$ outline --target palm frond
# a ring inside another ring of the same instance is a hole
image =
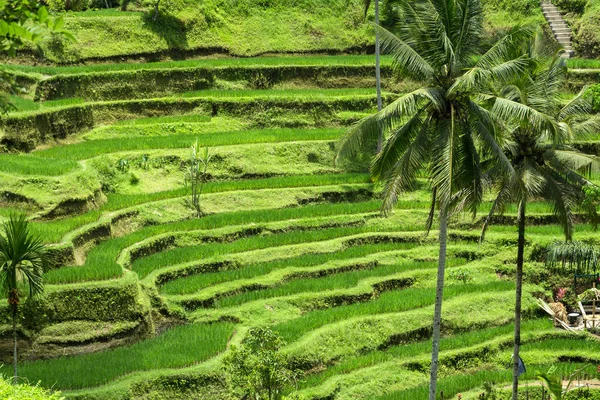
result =
[[[375,28],[380,34],[382,51],[392,55],[394,68],[398,69],[402,73],[407,77],[416,81],[428,81],[434,76],[434,70],[430,64],[407,43],[383,27],[376,25]]]
[[[424,119],[420,113],[415,113],[415,115],[411,118],[395,132],[393,132],[373,161],[371,168],[371,173],[374,181],[377,182],[385,178],[386,172],[392,170],[400,158],[402,158],[421,131],[428,129],[424,124]]]
[[[348,159],[363,152],[369,143],[376,143],[378,137],[381,129],[378,123],[378,117],[376,113],[372,115],[364,118],[350,128],[336,145],[336,154],[335,163],[338,164],[344,159]]]
[[[485,240],[485,235],[495,213],[500,209],[502,209],[503,205],[509,202],[511,197],[510,182],[509,180],[505,180],[501,185],[497,195],[493,202],[489,212],[483,222],[479,242],[481,243]]]
[[[383,174],[380,180],[386,182],[383,191],[383,200],[382,209],[385,215],[394,207],[400,194],[405,191],[412,189],[416,178],[416,174],[425,166],[425,162],[429,157],[429,137],[430,124],[435,122],[429,117],[421,126],[418,134],[407,149],[393,167],[384,172],[378,165],[382,159],[381,152],[379,156],[375,158],[372,168],[372,174],[374,169]]]
[[[460,67],[470,61],[471,57],[476,51],[479,46],[483,31],[483,11],[480,0],[466,0],[459,5],[460,24],[455,35],[457,36],[454,43],[456,58]]]
[[[492,111],[499,119],[507,121],[525,121],[529,123],[533,129],[540,131],[548,132],[548,136],[553,138],[557,137],[556,132],[560,130],[555,120],[551,116],[539,111],[536,109],[527,105],[508,99],[496,96]]]
[[[532,27],[528,26],[515,26],[501,39],[493,46],[480,58],[476,64],[476,66],[486,69],[490,69],[499,64],[524,54],[524,50],[523,45],[529,41],[532,36],[534,31]]]

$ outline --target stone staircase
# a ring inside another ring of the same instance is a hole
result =
[[[549,24],[554,36],[558,42],[565,50],[564,57],[574,57],[574,51],[572,47],[571,36],[571,31],[557,7],[549,1],[542,1],[542,10],[545,17]]]

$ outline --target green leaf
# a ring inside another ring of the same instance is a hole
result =
[[[37,16],[40,23],[43,23],[47,21],[48,19],[48,12],[45,6],[41,6],[37,13]]]
[[[56,19],[55,17],[54,23],[52,29],[57,30],[55,31],[60,31],[64,25],[64,21],[63,17],[57,17]]]

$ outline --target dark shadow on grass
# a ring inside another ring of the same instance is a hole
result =
[[[187,40],[187,34],[185,26],[182,21],[171,15],[160,12],[155,17],[154,12],[150,12],[143,15],[144,28],[148,29],[166,41],[170,50],[188,50],[189,46]]]

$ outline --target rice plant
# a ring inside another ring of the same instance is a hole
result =
[[[50,75],[71,74],[82,74],[92,72],[105,72],[150,69],[202,68],[250,67],[271,66],[324,66],[336,65],[349,66],[362,65],[371,66],[373,57],[366,55],[325,56],[317,55],[314,56],[293,56],[271,57],[231,58],[171,61],[165,62],[141,63],[97,64],[74,66],[51,67],[47,66],[31,66],[11,64],[6,65],[5,69]],[[382,65],[391,65],[391,57],[382,56]],[[108,12],[109,10],[101,10],[97,12]],[[117,11],[116,15],[123,15]]]
[[[343,260],[362,257],[375,253],[403,249],[414,246],[414,244],[381,243],[349,247],[335,252],[315,253],[311,253],[285,259],[259,263],[253,263],[246,265],[239,269],[227,270],[211,273],[206,273],[194,275],[174,280],[166,283],[160,289],[161,293],[169,295],[194,293],[204,288],[221,283],[243,279],[248,279],[267,274],[273,271],[291,266],[311,267],[317,265],[333,260]]]
[[[40,382],[42,386],[60,389],[76,389],[102,385],[131,372],[167,368],[174,368],[188,366],[208,359],[225,350],[227,343],[234,329],[233,324],[222,323],[209,325],[198,324],[177,326],[153,338],[141,341],[135,344],[112,349],[95,353],[21,363],[19,367],[20,375],[32,382]],[[6,366],[1,366],[0,371],[6,374],[8,370]]]
[[[433,305],[435,298],[435,294],[431,287],[425,288],[409,288],[402,290],[382,293],[378,298],[372,301],[327,309],[314,311],[295,319],[274,326],[274,330],[280,333],[284,339],[289,342],[296,340],[308,332],[325,325],[359,316],[380,314],[392,312],[402,312]],[[472,293],[482,293],[488,291],[502,291],[514,289],[514,283],[505,281],[478,285],[449,286],[444,292],[445,299]]]
[[[148,137],[105,139],[82,142],[77,144],[55,147],[35,152],[36,156],[46,158],[59,158],[67,160],[83,160],[105,154],[129,151],[135,151],[155,149],[183,149],[188,147],[191,140],[195,138],[194,133],[158,137]],[[254,130],[241,132],[225,132],[208,135],[202,135],[198,137],[200,146],[219,146],[240,144],[273,143],[296,141],[325,140],[336,140],[344,131],[339,129],[270,129],[266,130]]]
[[[58,176],[72,171],[79,167],[78,161],[70,160],[66,160],[59,158],[40,158],[33,155],[27,155],[21,154],[17,155],[11,154],[0,154],[0,172],[21,175]]]
[[[379,201],[360,203],[347,203],[314,205],[298,208],[262,210],[256,210],[209,215],[200,219],[183,221],[169,224],[151,226],[122,237],[108,240],[98,245],[89,252],[85,264],[77,267],[52,270],[45,274],[45,282],[54,284],[107,279],[108,271],[115,277],[121,275],[121,268],[116,262],[119,253],[123,249],[149,237],[163,233],[204,229],[214,229],[219,227],[277,221],[290,219],[307,218],[334,215],[349,215],[358,213],[373,212],[379,210]]]
[[[380,277],[416,269],[422,270],[435,267],[437,264],[433,262],[409,262],[394,264],[390,264],[332,274],[314,278],[297,279],[289,280],[281,284],[268,289],[247,292],[240,294],[223,298],[216,302],[216,307],[232,307],[260,299],[265,299],[292,295],[300,293],[319,292],[353,287],[357,285],[360,280],[371,277]]]

